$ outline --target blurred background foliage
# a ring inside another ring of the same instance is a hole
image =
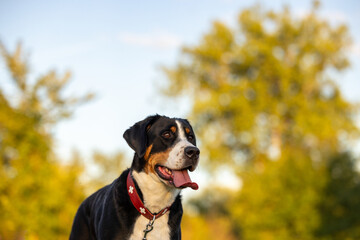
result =
[[[202,153],[201,168],[211,177],[223,165],[242,182],[241,187],[235,189],[230,182],[228,186],[205,186],[201,193],[186,202],[186,209],[182,224],[183,239],[303,239],[360,239],[360,176],[356,165],[358,161],[352,151],[359,138],[359,130],[356,124],[358,105],[345,100],[334,80],[334,73],[346,70],[350,66],[346,54],[351,40],[345,25],[333,25],[318,16],[319,3],[315,1],[311,12],[302,18],[294,17],[286,6],[281,12],[266,11],[258,5],[240,12],[236,26],[231,27],[219,22],[214,22],[211,29],[196,46],[184,47],[177,65],[163,68],[168,80],[160,92],[169,97],[188,97],[193,104],[189,117],[197,133]],[[115,179],[127,164],[122,152],[111,155],[98,151],[93,153],[91,168],[85,167],[81,156],[75,152],[72,160],[65,163],[55,153],[54,137],[52,130],[58,122],[71,116],[77,106],[92,99],[94,95],[90,93],[80,97],[64,96],[63,90],[67,85],[72,75],[68,72],[62,75],[53,70],[33,80],[29,78],[29,64],[21,44],[12,52],[0,44],[1,55],[4,59],[13,80],[14,92],[6,93],[0,85],[0,239],[67,239],[76,209],[83,199],[91,192]]]
[[[360,219],[355,211],[360,205],[358,190],[360,184],[354,158],[349,151],[359,136],[359,130],[355,122],[358,106],[345,100],[331,76],[333,72],[343,71],[350,65],[345,54],[351,41],[345,25],[333,26],[316,15],[320,4],[315,1],[311,12],[302,18],[295,18],[286,6],[281,12],[265,11],[259,5],[243,11],[239,14],[237,27],[230,27],[220,22],[215,22],[212,28],[201,40],[197,46],[183,47],[183,53],[176,66],[164,68],[169,81],[163,92],[169,96],[188,96],[193,104],[189,118],[194,124],[201,143],[202,157],[202,167],[213,173],[220,166],[227,165],[242,181],[242,188],[234,191],[218,191],[211,188],[190,204],[197,208],[205,223],[197,221],[200,229],[202,225],[210,226],[216,220],[221,227],[223,217],[228,220],[228,226],[220,228],[230,232],[235,239],[359,239]],[[209,227],[207,239],[218,239],[216,228]],[[193,239],[193,233],[184,232],[185,239]],[[222,197],[213,197],[216,193]]]

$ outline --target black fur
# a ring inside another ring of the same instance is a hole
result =
[[[133,206],[127,192],[126,179],[130,169],[127,169],[115,180],[111,184],[104,187],[94,193],[81,204],[76,214],[71,231],[70,240],[97,240],[128,239],[132,233],[136,219],[141,215]],[[145,165],[144,155],[147,147],[153,143],[153,152],[158,152],[163,151],[174,143],[176,136],[173,139],[165,140],[158,137],[167,125],[172,124],[177,120],[184,122],[192,130],[191,126],[185,119],[171,119],[163,116],[155,115],[147,118],[137,123],[126,131],[123,136],[129,145],[135,152],[131,169],[139,172],[142,171]],[[181,231],[180,224],[183,212],[180,195],[178,195],[175,200],[170,209],[168,224],[170,229],[170,239],[174,240],[181,239]],[[140,197],[143,201],[141,191],[135,181],[135,186]],[[196,145],[195,135],[191,142]]]
[[[127,193],[126,180],[130,168],[121,173],[123,174],[111,184],[104,187],[99,190],[86,199],[80,206],[76,214],[72,228],[70,240],[117,240],[129,238],[133,230],[135,221],[140,214],[133,206]],[[171,239],[181,239],[180,223],[182,215],[182,210],[181,197],[179,195],[171,207],[168,221],[171,231]],[[141,192],[136,184],[136,188],[141,198],[142,198]]]
[[[141,159],[144,155],[146,150],[147,140],[147,127],[149,126],[158,119],[161,117],[159,115],[156,115],[148,117],[147,118],[139,122],[138,122],[133,126],[124,132],[123,136],[128,144],[135,152],[138,156]]]
[[[134,124],[134,125],[124,132],[123,136],[125,140],[126,140],[128,144],[135,152],[134,157],[131,168],[139,172],[144,168],[146,162],[143,158],[144,154],[145,154],[146,148],[148,145],[148,139],[147,134],[148,130],[147,128],[151,126],[154,122],[160,118],[162,116],[156,115],[152,116],[150,116],[143,120]]]

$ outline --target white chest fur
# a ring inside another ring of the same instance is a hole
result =
[[[180,192],[180,189],[171,188],[162,183],[155,174],[151,173],[147,174],[144,172],[139,172],[133,171],[133,176],[141,190],[143,195],[145,207],[149,209],[152,213],[156,213],[169,206],[173,203],[175,199]],[[166,240],[170,239],[170,229],[168,223],[169,216],[169,212],[164,215],[156,219],[153,225],[153,230],[146,235],[147,239],[150,240]],[[132,235],[130,237],[131,240],[142,240],[144,236],[144,231],[149,220],[143,216],[139,216],[136,221],[134,227]]]

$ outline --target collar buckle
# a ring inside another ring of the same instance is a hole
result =
[[[147,234],[153,230],[153,226],[155,219],[155,215],[154,215],[152,220],[150,220],[148,224],[147,223],[146,227],[144,231],[143,230],[144,234],[143,240],[147,240],[146,237]]]

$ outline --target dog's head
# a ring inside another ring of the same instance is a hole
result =
[[[187,171],[194,171],[198,164],[200,151],[196,146],[196,137],[190,124],[186,119],[171,118],[163,116],[155,115],[138,122],[127,130],[125,132],[123,136],[131,148],[135,151],[135,155],[132,168],[138,172],[143,171],[147,173],[154,173],[163,183],[173,187],[180,188],[190,187],[196,190],[198,187],[197,183],[192,182]]]

